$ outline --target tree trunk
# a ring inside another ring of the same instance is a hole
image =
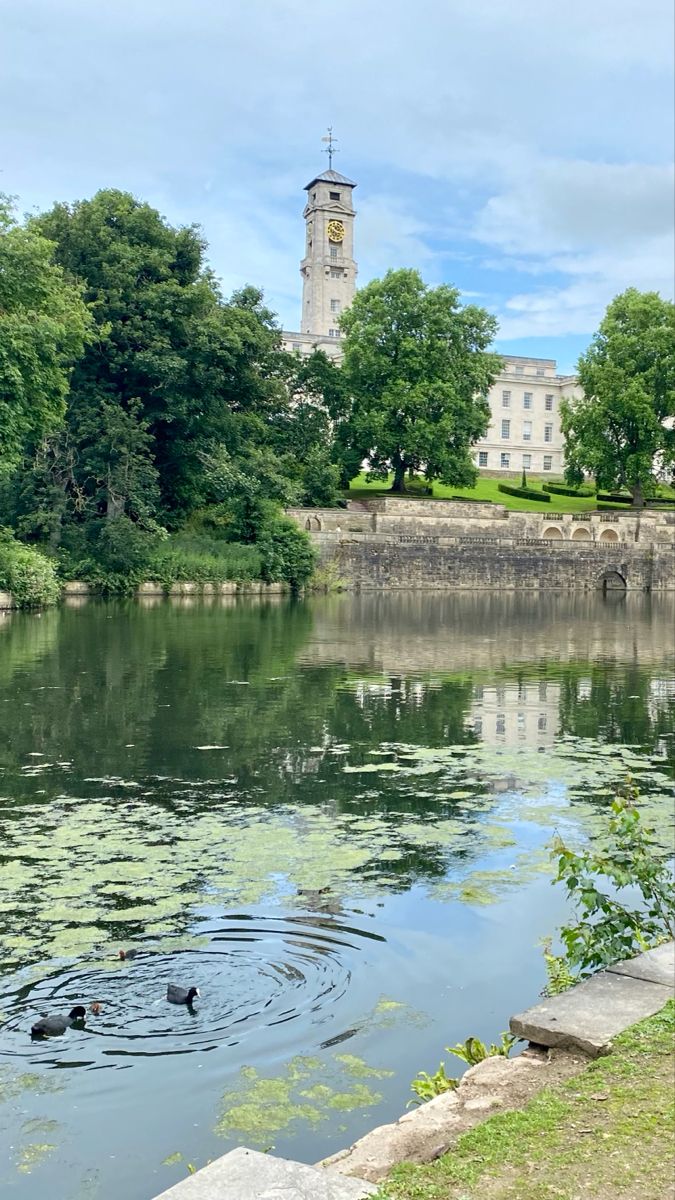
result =
[[[404,461],[397,456],[393,459],[394,471],[394,479],[391,488],[392,492],[401,494],[405,492],[405,473],[406,469]]]
[[[645,504],[641,483],[636,484],[631,486],[632,502],[632,506],[636,508],[643,508]]]

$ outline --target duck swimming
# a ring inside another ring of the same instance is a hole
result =
[[[195,997],[200,997],[199,989],[193,986],[188,989],[170,983],[167,987],[167,993],[166,1000],[174,1004],[183,1004],[191,1006]]]
[[[76,1022],[84,1022],[86,1015],[86,1010],[81,1004],[72,1008],[68,1016],[58,1015],[49,1015],[38,1020],[31,1026],[31,1037],[36,1038],[61,1035]]]
[[[138,949],[133,948],[128,950],[120,949],[118,953],[119,960],[131,960],[137,957],[140,952]]]

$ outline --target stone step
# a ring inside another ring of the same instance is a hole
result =
[[[549,1047],[577,1048],[594,1057],[611,1051],[611,1040],[628,1027],[660,1010],[675,992],[675,943],[671,941],[645,953],[600,972],[562,994],[548,998],[537,1005],[511,1018],[510,1027],[513,1033],[533,1043]]]
[[[335,1174],[300,1163],[276,1157],[241,1147],[230,1152],[162,1193],[154,1200],[362,1200],[377,1193],[377,1187],[364,1181]]]

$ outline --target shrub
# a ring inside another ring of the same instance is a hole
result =
[[[155,552],[148,564],[146,578],[156,580],[167,586],[178,581],[217,582],[232,580],[240,582],[261,578],[262,558],[256,546],[225,542],[202,535],[179,534],[171,538]]]
[[[544,491],[557,495],[589,498],[595,496],[595,490],[593,487],[582,485],[575,487],[562,484],[545,482],[542,486]]]
[[[60,595],[60,588],[54,563],[40,552],[15,540],[10,530],[0,529],[0,589],[11,592],[15,604],[20,608],[37,607],[56,603]]]
[[[632,504],[632,498],[630,494],[597,492],[597,500],[616,504]]]
[[[652,829],[643,824],[636,804],[638,793],[630,778],[612,804],[607,833],[597,846],[589,847],[577,853],[566,846],[559,836],[553,841],[552,854],[557,860],[557,874],[554,881],[563,884],[578,917],[577,921],[563,927],[560,932],[568,967],[582,975],[629,957],[675,935],[675,895],[672,871],[660,852]],[[637,902],[632,901],[631,891],[638,894]]]
[[[524,488],[499,482],[498,485],[498,491],[508,495],[550,503],[551,497],[548,492],[540,491],[530,487]]]
[[[280,516],[266,526],[255,544],[261,556],[262,564],[262,577],[266,582],[287,581],[295,591],[306,584],[312,575],[317,559],[317,554],[307,534],[290,519]]]

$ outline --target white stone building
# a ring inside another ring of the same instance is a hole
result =
[[[305,229],[305,252],[300,265],[303,284],[300,330],[283,332],[284,348],[305,356],[318,347],[337,362],[341,357],[339,317],[352,301],[356,288],[357,265],[354,256],[354,234],[355,212],[353,201],[354,182],[331,168],[315,177],[306,185],[307,201],[304,209]],[[504,356],[505,365],[488,395],[492,415],[487,433],[475,446],[474,460],[483,474],[520,476],[523,469],[536,475],[561,476],[563,469],[563,442],[560,426],[560,400],[579,393],[575,376],[557,376],[555,360]]]

